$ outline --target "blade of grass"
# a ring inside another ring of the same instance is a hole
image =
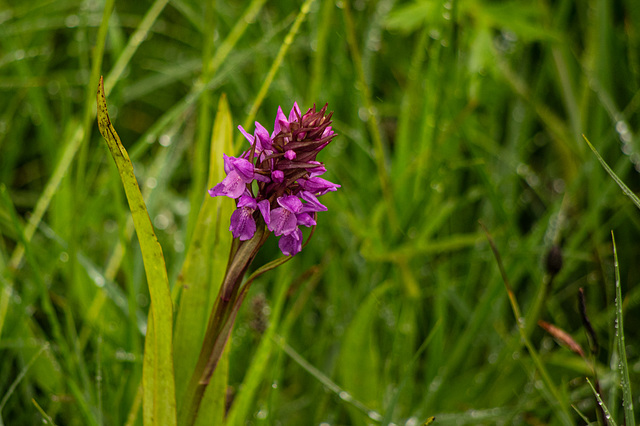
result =
[[[106,0],[96,42],[93,48],[93,57],[90,81],[87,91],[83,122],[78,125],[75,130],[69,132],[72,136],[45,189],[39,199],[25,231],[26,240],[29,241],[48,207],[54,194],[57,190],[73,159],[85,140],[88,141],[93,114],[93,89],[97,84],[102,62],[108,27],[108,22],[116,0]],[[14,268],[21,263],[24,253],[23,245],[18,245],[12,255],[10,263]]]
[[[626,426],[635,426],[635,422],[633,402],[627,357],[626,354],[624,330],[623,320],[621,288],[619,266],[617,252],[614,235],[612,230],[611,234],[613,247],[616,294],[615,300],[616,314],[616,324],[615,328],[617,341],[619,361],[619,368],[622,381],[621,385],[623,396],[623,404],[625,415],[625,422]]]
[[[215,78],[219,67],[223,64],[247,28],[250,23],[255,22],[256,17],[266,0],[253,0],[246,9],[243,15],[238,20],[226,39],[222,42],[211,60],[211,67],[209,71],[210,81],[197,80],[188,94],[178,102],[168,111],[163,114],[156,122],[140,139],[134,146],[131,153],[131,158],[135,159],[147,150],[149,146],[149,141],[153,142],[165,127],[191,107],[209,86]]]
[[[357,43],[355,26],[351,12],[349,2],[345,0],[342,7],[347,35],[347,40],[357,76],[357,80],[362,99],[362,103],[366,109],[368,120],[369,130],[373,139],[373,144],[378,175],[384,199],[386,203],[387,213],[393,231],[399,230],[399,223],[397,217],[393,196],[393,191],[391,186],[385,158],[384,148],[377,116],[372,100],[371,90],[366,82],[366,78],[359,49]]]
[[[147,12],[134,33],[130,37],[126,47],[121,53],[116,62],[104,81],[105,93],[109,94],[140,45],[146,38],[152,26],[156,21],[158,17],[168,2],[168,0],[156,0]]]
[[[1,414],[4,407],[11,396],[14,392],[18,385],[23,379],[31,367],[43,352],[49,348],[49,344],[45,343],[35,355],[34,355],[20,372],[16,378],[10,385],[5,393],[5,394],[0,402],[0,424],[2,424]]]
[[[611,177],[618,185],[622,190],[633,202],[640,210],[640,200],[626,185],[615,173],[603,159],[595,148],[590,142],[584,134],[583,137],[595,155],[602,166]]]
[[[190,205],[195,207],[201,205],[206,194],[203,190],[205,183],[208,162],[209,138],[209,133],[211,130],[211,107],[212,101],[211,91],[203,91],[200,99],[198,115],[198,124],[194,150],[195,154],[192,158],[193,170],[192,176],[193,182],[191,186]],[[208,1],[205,3],[204,20],[210,28],[208,28],[203,41],[202,62],[202,72],[200,78],[203,81],[211,81],[211,59],[213,51],[213,37],[215,21],[214,16],[214,2]],[[187,246],[190,246],[189,242],[192,237],[192,232],[198,218],[199,208],[192,208],[189,213],[187,236]]]
[[[150,319],[145,347],[145,353],[143,369],[144,403],[144,425],[176,425],[176,409],[172,346],[172,331],[173,321],[172,304],[167,274],[162,250],[156,236],[133,170],[133,166],[109,118],[103,84],[101,77],[97,96],[98,110],[98,125],[117,166],[129,204],[141,249],[151,300]]]
[[[38,412],[42,415],[43,419],[43,423],[46,424],[53,426],[56,426],[56,424],[51,417],[51,416],[46,413],[42,407],[38,404],[36,400],[32,398],[32,400],[31,400],[33,404],[36,408]]]
[[[232,235],[227,231],[230,216],[234,206],[230,200],[221,197],[213,198],[207,195],[199,212],[193,235],[177,285],[182,291],[176,320],[174,349],[175,356],[182,361],[175,365],[177,399],[182,402],[182,397],[196,364],[205,329],[215,296],[223,279]],[[214,122],[210,144],[210,163],[207,187],[211,187],[224,176],[222,152],[232,152],[232,120],[226,96],[222,96],[218,105],[218,112]],[[205,195],[204,183],[200,190]]]
[[[287,293],[291,286],[288,280],[283,279],[274,281],[279,283],[273,303],[274,307],[269,319],[269,325],[261,339],[250,366],[245,374],[240,391],[236,396],[229,412],[225,420],[225,424],[230,426],[243,423],[241,419],[249,418],[253,409],[252,403],[259,387],[263,382],[267,373],[273,370],[272,354],[274,350],[275,346],[274,342],[272,338],[277,330],[281,328],[281,313],[287,297]],[[282,269],[280,269],[281,276],[287,276]]]
[[[327,376],[303,358],[297,351],[287,344],[281,336],[277,335],[273,339],[290,358],[311,375],[330,391],[338,396],[342,400],[351,405],[371,419],[378,422],[383,418],[381,414],[376,411],[371,409],[360,401],[356,399],[348,392],[334,382]]]
[[[274,60],[264,81],[258,92],[245,121],[243,127],[248,129],[256,115],[258,110],[261,105],[282,62],[285,56],[292,44],[299,29],[309,12],[312,4],[315,0],[306,0],[302,5],[298,14],[290,30],[286,36],[275,59]],[[243,139],[243,135],[239,135],[237,140],[236,145]]]
[[[588,377],[587,379],[586,379],[594,394],[598,402],[598,403],[602,408],[605,414],[607,421],[608,421],[610,426],[617,426],[617,424],[611,415],[603,400],[602,400],[600,395],[596,390],[591,382]]]
[[[485,233],[499,268],[508,296],[521,338],[530,355],[533,362],[548,390],[553,398],[552,408],[558,417],[564,424],[569,425],[573,424],[567,406],[566,402],[551,379],[545,367],[528,337],[526,333],[526,325],[524,319],[521,314],[519,306],[509,281],[497,247],[486,227],[481,222],[480,224]]]

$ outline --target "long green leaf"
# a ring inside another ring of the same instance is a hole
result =
[[[605,404],[600,395],[596,390],[591,382],[588,378],[586,379],[594,394],[598,402],[598,403],[602,408],[609,425],[612,426],[617,426],[617,424],[611,415],[611,414]]]
[[[176,321],[174,351],[176,358],[181,361],[175,365],[177,398],[180,401],[196,365],[206,326],[216,295],[223,279],[232,235],[228,230],[229,218],[234,206],[232,201],[223,197],[212,198],[207,195],[203,186],[202,193],[205,198],[197,218],[191,243],[178,282],[182,290]],[[217,114],[214,123],[211,144],[211,154],[207,187],[211,187],[224,176],[223,152],[232,152],[232,121],[227,100],[223,95],[219,101]],[[200,413],[201,417],[216,418],[211,405],[205,403]],[[223,415],[224,411],[217,414]]]
[[[616,334],[618,349],[618,355],[620,359],[619,366],[622,383],[621,384],[623,396],[623,403],[625,415],[625,424],[628,426],[635,426],[635,421],[628,364],[626,353],[623,321],[621,288],[619,266],[616,246],[613,231],[611,234],[612,238],[614,259],[615,280],[616,294],[615,300],[616,314]]]
[[[640,198],[637,197],[615,173],[608,165],[600,155],[593,145],[590,142],[583,134],[583,137],[603,167],[612,178],[618,185],[622,190],[633,202],[640,210]]]
[[[144,425],[176,425],[176,410],[172,347],[172,303],[164,258],[161,247],[156,236],[133,170],[133,165],[112,124],[108,114],[103,81],[101,77],[97,97],[97,113],[99,129],[106,142],[118,169],[130,207],[142,254],[151,300],[148,330],[145,346],[145,352],[143,368],[143,384],[144,392],[143,403]]]

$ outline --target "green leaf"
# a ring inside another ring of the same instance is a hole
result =
[[[380,367],[381,363],[379,354],[376,349],[373,327],[379,311],[379,300],[384,298],[386,292],[392,287],[389,283],[378,287],[372,291],[360,307],[345,334],[340,357],[340,375],[345,389],[352,394],[354,398],[360,401],[365,405],[375,409],[380,408],[382,396],[380,378]],[[360,417],[359,413],[357,418],[353,417],[354,421]]]
[[[607,407],[602,399],[600,395],[596,390],[591,382],[588,378],[586,379],[594,394],[598,402],[598,403],[602,408],[605,415],[607,419],[608,424],[611,426],[617,426],[617,424],[611,415]]]
[[[560,38],[558,34],[544,25],[543,20],[542,8],[535,4],[525,4],[519,1],[512,1],[510,2],[477,2],[469,6],[471,12],[475,18],[481,20],[488,26],[498,29],[506,28],[521,38],[526,41],[543,40],[556,40]]]
[[[625,415],[625,424],[628,426],[635,426],[635,421],[633,403],[627,357],[626,353],[625,344],[624,328],[622,306],[622,299],[619,266],[617,252],[613,231],[611,234],[612,238],[614,259],[615,280],[616,294],[615,300],[616,314],[616,336],[620,361],[619,362],[619,368],[622,381],[621,385],[623,396],[623,403]]]
[[[180,299],[176,321],[174,346],[176,359],[181,361],[175,365],[176,388],[178,401],[182,401],[182,397],[195,367],[203,340],[205,330],[214,301],[224,277],[231,239],[231,234],[228,230],[229,219],[234,206],[232,201],[225,197],[212,198],[206,194],[206,188],[202,188],[202,192],[205,197],[197,219],[192,240],[178,282],[182,292]],[[222,96],[218,105],[218,112],[213,126],[210,163],[207,187],[211,187],[224,178],[223,152],[233,153],[232,142],[232,121],[226,96]],[[200,411],[210,418],[219,418],[213,411],[213,407],[206,403],[207,394],[212,392],[210,388],[205,395],[205,401]],[[218,386],[219,380],[215,376],[210,387]],[[224,411],[217,414],[224,415]]]
[[[432,1],[422,1],[400,6],[388,15],[386,22],[386,27],[391,30],[396,30],[409,33],[419,28],[426,23],[440,17],[437,15],[439,3]]]
[[[593,145],[590,142],[583,134],[583,137],[603,167],[607,172],[613,179],[627,196],[631,199],[636,206],[640,209],[640,200],[626,185],[615,173],[608,165],[600,155]]]
[[[161,247],[156,236],[133,170],[133,166],[126,151],[109,118],[104,90],[104,83],[101,77],[97,95],[97,115],[99,129],[106,142],[118,169],[129,205],[141,250],[151,301],[143,367],[143,420],[145,425],[176,425],[176,407],[172,348],[172,326],[173,322],[172,303],[164,258]]]

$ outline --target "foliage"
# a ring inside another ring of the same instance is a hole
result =
[[[64,425],[143,424],[142,365],[150,301],[143,257],[120,178],[96,123],[95,95],[101,73],[111,120],[128,154],[165,259],[173,308],[176,400],[186,388],[229,251],[228,217],[234,201],[209,198],[206,191],[223,177],[222,152],[245,149],[238,123],[252,132],[254,119],[266,124],[280,105],[329,106],[338,136],[320,156],[328,171],[326,178],[343,186],[327,196],[312,240],[297,257],[255,279],[240,312],[211,394],[203,395],[210,416],[220,416],[226,402],[228,424],[421,424],[434,415],[434,424],[568,424],[603,419],[587,376],[618,425],[634,412],[622,399],[639,393],[640,313],[639,212],[627,195],[640,189],[640,113],[640,10],[634,0],[538,2],[468,0],[251,2],[35,0],[0,4],[0,424],[15,425],[46,422]],[[280,256],[276,239],[270,238],[254,260],[252,272]],[[561,247],[562,268],[547,268],[547,254]],[[578,305],[578,289],[584,288],[590,333]],[[567,333],[554,336],[535,326],[539,319]],[[620,279],[615,278],[611,231],[615,235]],[[561,344],[570,339],[584,349],[585,359]],[[616,316],[624,317],[624,341],[616,336]],[[616,280],[624,297],[616,309]],[[487,227],[493,246],[478,223]],[[582,135],[598,150],[595,156]]]

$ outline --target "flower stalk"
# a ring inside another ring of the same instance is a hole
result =
[[[287,118],[279,107],[272,134],[259,123],[255,122],[255,131],[252,136],[239,125],[240,130],[250,143],[250,148],[237,157],[223,155],[226,178],[208,191],[211,196],[225,196],[236,200],[236,209],[231,216],[230,230],[234,237],[224,279],[210,315],[203,343],[195,369],[191,377],[178,412],[179,424],[189,426],[195,424],[202,399],[228,340],[237,314],[253,280],[261,274],[280,265],[303,249],[303,237],[300,225],[316,228],[317,212],[328,209],[317,200],[319,196],[335,190],[340,186],[318,177],[326,171],[323,164],[316,160],[317,153],[330,143],[335,135],[330,125],[331,113],[326,114],[327,104],[318,112],[314,106],[303,115],[295,102]],[[272,262],[260,268],[243,284],[243,278],[256,255],[271,233],[279,237],[279,246],[285,257]]]

